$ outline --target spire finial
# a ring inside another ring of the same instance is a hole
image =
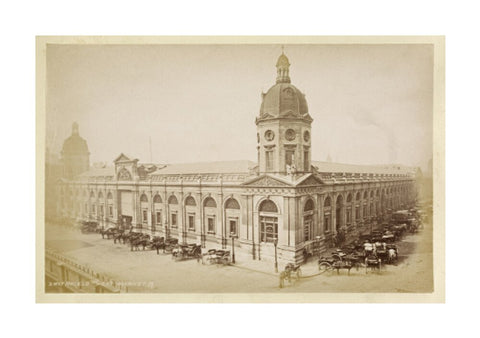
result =
[[[276,83],[290,83],[289,72],[289,65],[290,67],[289,61],[287,57],[284,53],[284,47],[282,44],[281,49],[282,47],[282,53],[279,57],[277,61],[276,68],[277,66],[277,78]]]
[[[79,126],[77,122],[74,122],[72,125],[72,135],[78,135],[79,133]]]

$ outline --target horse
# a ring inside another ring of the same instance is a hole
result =
[[[164,237],[154,237],[150,243],[151,250],[152,249],[157,251],[157,255],[159,254],[159,250],[164,248],[165,246]]]
[[[388,254],[388,263],[392,263],[397,261],[398,257],[397,250],[393,249],[395,248],[391,248],[387,250]]]
[[[132,252],[135,247],[135,250],[138,250],[141,245],[143,248],[144,251],[145,249],[145,248],[148,244],[148,240],[143,238],[139,238],[139,239],[129,241],[131,242],[131,250]]]
[[[283,288],[285,280],[286,280],[291,284],[296,283],[294,282],[301,278],[301,271],[300,266],[296,266],[292,263],[288,263],[285,267],[284,271],[281,272],[279,276],[279,288]],[[292,274],[296,277],[292,280]]]
[[[117,240],[118,240],[120,244],[121,239],[122,241],[123,235],[123,231],[120,231],[118,232],[114,234],[113,233],[114,244],[116,244]]]

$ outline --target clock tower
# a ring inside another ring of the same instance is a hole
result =
[[[267,173],[281,175],[295,175],[311,172],[311,124],[313,120],[309,114],[305,95],[292,84],[289,75],[289,61],[283,51],[276,64],[277,72],[276,84],[271,87],[266,93],[262,93],[262,102],[259,115],[256,119],[257,131],[257,143],[259,170],[260,174]]]

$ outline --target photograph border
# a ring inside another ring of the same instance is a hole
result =
[[[43,303],[445,303],[445,298],[445,36],[439,36],[36,36],[36,43],[36,303]],[[45,294],[45,157],[46,125],[46,50],[48,44],[67,44],[86,45],[90,44],[131,45],[158,44],[318,44],[433,44],[434,61],[433,66],[433,254],[434,293],[339,293],[321,292],[280,294],[276,293],[188,293],[88,294]]]

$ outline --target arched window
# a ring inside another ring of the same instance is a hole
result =
[[[217,206],[216,202],[215,201],[212,197],[207,197],[204,202],[204,206],[207,207],[216,208]]]
[[[92,191],[91,190],[90,197],[91,198],[95,198],[95,193]]]
[[[273,201],[269,200],[264,200],[260,205],[259,210],[260,212],[264,212],[277,213],[278,211],[276,204]]]
[[[176,197],[177,196],[171,195],[168,200],[168,204],[178,204],[178,201]]]
[[[107,197],[107,201],[108,205],[107,207],[108,217],[113,217],[113,196],[111,192],[108,192]]]
[[[313,199],[309,199],[305,204],[304,209],[305,213],[307,211],[313,211],[314,209],[314,204],[312,200]]]
[[[171,227],[176,228],[178,227],[178,222],[177,218],[178,210],[176,206],[177,204],[178,206],[178,201],[175,195],[171,195],[168,199],[168,204],[172,206],[170,210],[170,223]]]
[[[237,200],[233,198],[230,198],[226,201],[225,206],[225,217],[227,221],[228,229],[227,231],[231,234],[233,234],[238,235],[238,231],[239,215],[240,206]]]
[[[359,199],[360,201],[361,196],[360,192],[357,192],[356,197],[357,202]]]
[[[336,209],[335,226],[337,231],[339,231],[344,222],[343,218],[342,208],[344,207],[343,204],[343,196],[339,194],[336,200]]]
[[[327,197],[324,202],[324,207],[330,207],[331,205],[331,198],[329,197]]]
[[[371,191],[370,193],[370,197],[373,198],[374,196],[374,191]]]
[[[153,199],[154,206],[153,204],[154,214],[153,212],[155,219],[154,221],[156,225],[162,225],[162,206],[158,204],[162,204],[162,200],[159,194],[156,194]]]
[[[185,200],[184,205],[185,203],[186,221],[188,228],[188,230],[194,232],[196,229],[196,213],[195,206],[196,208],[196,203],[195,199],[191,196],[188,196]]]
[[[225,204],[225,208],[228,209],[240,209],[240,206],[238,202],[233,198],[229,198]]]
[[[98,197],[99,199],[103,199],[104,197],[102,192],[99,192]]]
[[[343,197],[342,195],[338,195],[337,199],[336,200],[336,205],[337,207],[341,207],[343,203]]]
[[[132,180],[132,177],[130,173],[126,168],[122,168],[118,173],[118,180]]]
[[[149,216],[148,215],[148,204],[147,206],[148,201],[147,196],[144,194],[143,193],[140,197],[142,217],[142,223],[147,225]]]
[[[185,205],[188,206],[196,206],[196,204],[195,200],[192,196],[188,196],[185,201]]]
[[[347,203],[348,203],[352,202],[352,195],[350,192],[347,196]]]
[[[274,202],[270,200],[266,200],[261,203],[259,207],[260,217],[260,224],[261,238],[260,238],[262,242],[272,242],[278,238],[278,218],[276,215],[272,215],[272,213],[277,213],[278,209]]]
[[[366,191],[365,190],[363,198],[366,199],[368,198],[368,192]]]
[[[205,210],[204,212],[205,222],[207,226],[207,232],[210,234],[214,234],[216,231],[217,208],[217,204],[215,200],[211,197],[207,197],[204,201],[203,203]]]
[[[311,198],[305,203],[304,210],[303,220],[304,224],[304,241],[308,241],[312,239],[312,231],[313,217],[314,203]]]

